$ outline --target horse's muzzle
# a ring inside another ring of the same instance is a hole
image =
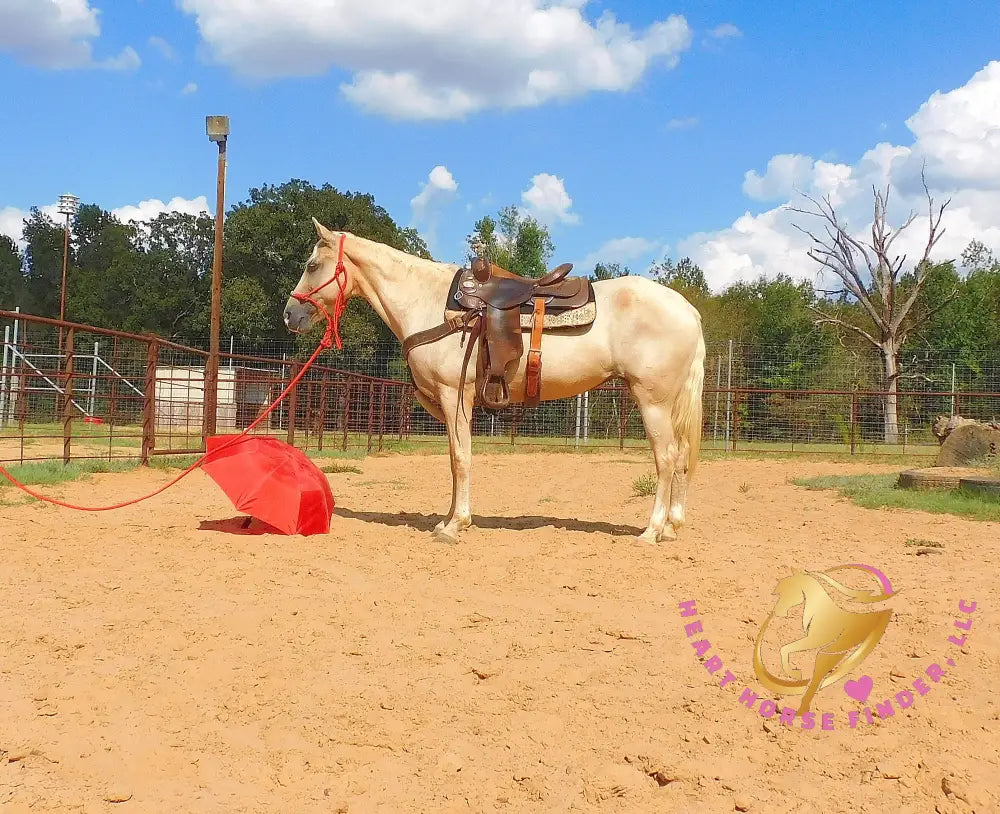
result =
[[[314,319],[316,311],[314,307],[308,303],[302,303],[291,297],[286,304],[283,316],[284,322],[289,331],[293,333],[300,333],[306,331]]]

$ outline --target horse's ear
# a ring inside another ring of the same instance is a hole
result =
[[[329,243],[333,242],[333,233],[322,224],[314,217],[312,219],[318,236],[320,240]]]

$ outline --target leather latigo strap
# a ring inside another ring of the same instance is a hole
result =
[[[534,302],[533,322],[526,364],[525,395],[525,406],[530,407],[537,407],[540,400],[541,356],[541,346],[545,311],[545,300],[537,297]]]
[[[404,340],[402,346],[404,360],[415,347],[435,342],[453,333],[467,328],[477,315],[473,311],[465,315],[452,318],[437,326],[414,334]]]

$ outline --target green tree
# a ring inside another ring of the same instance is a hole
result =
[[[340,191],[328,184],[318,187],[306,181],[294,179],[278,186],[270,185],[251,189],[248,198],[233,207],[226,221],[224,276],[256,281],[258,293],[267,305],[268,322],[260,337],[286,338],[288,333],[281,319],[282,306],[301,276],[304,264],[316,240],[313,217],[331,229],[347,231],[421,257],[430,258],[426,244],[413,229],[400,228],[371,195]],[[376,373],[385,373],[391,360],[375,355],[375,346],[394,337],[366,303],[352,302],[342,320],[341,335],[344,342],[344,352],[330,351],[331,361],[342,366],[355,366],[367,359]],[[314,347],[323,326],[316,325],[314,331],[299,337],[298,343],[302,353]]]
[[[27,246],[26,250],[27,256],[25,280],[26,301],[22,306],[28,312],[47,317],[59,317],[64,234],[63,228],[34,206],[24,222],[23,236]],[[70,258],[72,262],[73,248],[71,241]]]
[[[589,282],[595,282],[604,280],[615,279],[631,275],[631,271],[627,266],[623,267],[618,263],[599,263],[595,265],[594,271],[588,276]]]
[[[0,309],[7,310],[12,310],[18,305],[22,305],[24,298],[24,282],[21,271],[22,263],[22,258],[15,242],[6,235],[0,235]]]
[[[500,210],[496,220],[487,215],[476,222],[473,233],[468,236],[469,260],[478,255],[518,275],[534,278],[542,277],[548,270],[548,263],[554,252],[554,245],[547,227],[529,215],[520,211],[516,206],[511,205]]]

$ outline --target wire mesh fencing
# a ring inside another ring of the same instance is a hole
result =
[[[0,311],[3,340],[0,374],[0,462],[132,458],[148,461],[155,457],[202,453],[206,435],[241,433],[271,411],[252,432],[277,437],[317,453],[446,450],[446,428],[420,406],[396,341],[325,351],[283,402],[272,408],[314,349],[306,337],[293,341],[223,339],[217,378],[215,426],[206,420],[208,350],[165,340]],[[805,349],[744,346],[734,342],[707,349],[703,398],[702,445],[707,450],[933,456],[938,446],[930,427],[937,416],[958,414],[981,420],[997,420],[1000,409],[1000,366],[967,363],[949,355],[926,353],[905,366],[898,393],[887,391],[877,357],[859,357],[841,349],[812,354]],[[521,448],[580,451],[647,447],[641,414],[623,381],[612,381],[572,398],[546,402],[531,410],[516,406],[494,413],[476,409],[472,417],[474,445],[479,450]]]

